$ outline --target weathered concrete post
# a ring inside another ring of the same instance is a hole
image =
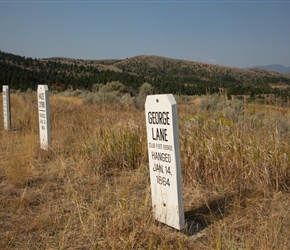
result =
[[[7,85],[3,85],[2,89],[3,91],[3,104],[4,122],[4,129],[8,131],[10,130],[11,125],[11,121],[10,104],[10,93],[9,86]]]
[[[180,151],[178,131],[178,125],[177,104],[172,94],[162,95],[149,95],[146,100],[145,107],[147,133],[148,151],[152,200],[153,210],[155,219],[170,226],[179,230],[185,229],[184,209],[182,193],[182,182],[180,156]]]
[[[38,85],[37,93],[38,97],[38,107],[39,121],[40,141],[40,147],[43,149],[48,151],[51,146],[50,124],[50,112],[49,95],[48,86],[46,85]]]

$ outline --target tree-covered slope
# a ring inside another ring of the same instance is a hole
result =
[[[69,88],[76,89],[78,88],[91,90],[93,85],[97,83],[105,84],[112,81],[120,81],[129,89],[137,91],[140,86],[145,82],[149,82],[154,88],[156,93],[176,93],[192,95],[197,94],[214,93],[222,90],[227,92],[230,95],[249,95],[254,96],[260,94],[274,94],[281,95],[285,98],[290,97],[290,76],[270,71],[258,69],[241,69],[197,62],[167,58],[158,56],[138,56],[121,60],[112,59],[94,60],[88,60],[65,58],[58,57],[43,59],[37,59],[27,58],[0,51],[0,85],[9,84],[11,88],[25,90],[29,88],[36,89],[38,84],[47,84],[51,86],[59,85],[62,90]]]

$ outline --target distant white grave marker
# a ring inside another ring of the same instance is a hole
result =
[[[148,148],[151,188],[153,210],[155,219],[172,227],[181,230],[185,228],[184,209],[182,191],[182,184],[179,141],[178,132],[178,119],[176,102],[172,94],[166,95],[148,95],[146,101],[145,106]]]
[[[4,122],[4,129],[9,131],[10,129],[11,122],[10,107],[10,93],[9,86],[7,85],[3,85],[2,89],[3,91],[3,104]]]
[[[48,86],[46,85],[38,85],[37,93],[38,97],[38,107],[39,121],[40,141],[40,147],[45,150],[48,150],[51,146],[50,125],[50,112],[49,95]]]

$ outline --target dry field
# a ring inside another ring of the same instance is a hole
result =
[[[180,142],[183,183],[183,195],[187,225],[186,231],[182,233],[155,221],[152,215],[145,122],[145,112],[132,107],[117,105],[84,105],[81,99],[58,96],[50,96],[52,148],[48,153],[39,148],[37,102],[35,93],[11,93],[11,102],[12,132],[3,131],[3,122],[0,126],[0,249],[264,249],[290,249],[290,111],[283,108],[244,104],[215,96],[202,97],[198,102],[190,102],[178,105]],[[0,121],[4,120],[1,110]]]

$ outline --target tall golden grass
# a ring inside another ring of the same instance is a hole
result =
[[[11,94],[11,132],[4,131],[2,122],[0,127],[0,249],[290,249],[290,194],[290,118],[288,109],[275,106],[264,106],[231,101],[222,96],[208,96],[178,104],[179,114],[179,126],[183,184],[183,194],[187,227],[186,232],[179,232],[153,220],[152,214],[144,111],[131,107],[114,104],[87,105],[78,98],[55,96],[50,97],[52,149],[47,152],[39,149],[37,102],[35,93]],[[0,112],[0,120],[3,120],[3,112]]]

